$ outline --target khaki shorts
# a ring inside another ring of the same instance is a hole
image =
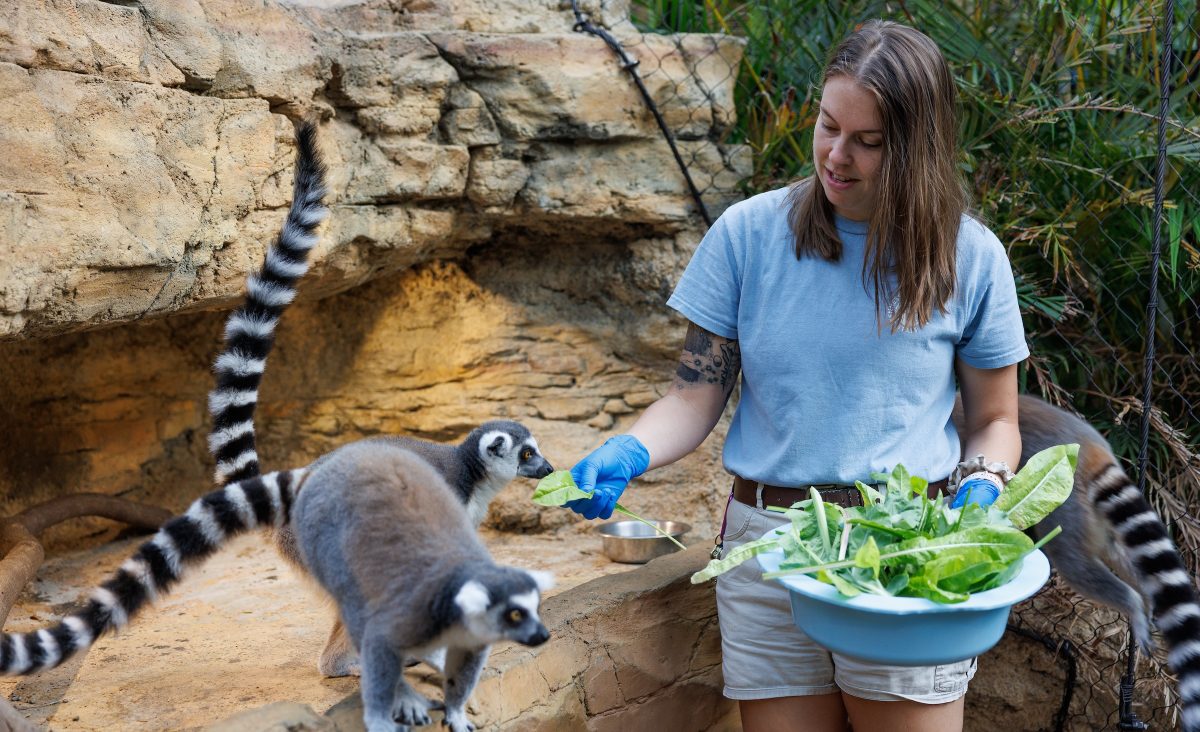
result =
[[[922,667],[887,666],[860,661],[827,651],[799,630],[793,622],[788,592],[778,582],[761,580],[762,569],[753,558],[718,578],[716,592],[723,653],[724,695],[733,700],[754,700],[780,697],[829,694],[840,691],[858,698],[881,701],[907,700],[930,704],[948,703],[963,696],[976,669],[976,659],[945,665]],[[751,507],[734,500],[729,503],[724,539],[725,553],[787,522],[782,514]]]

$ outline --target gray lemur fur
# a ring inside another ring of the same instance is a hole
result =
[[[540,478],[552,472],[552,467],[539,452],[536,441],[526,428],[515,422],[493,421],[476,428],[459,445],[442,445],[399,436],[371,438],[354,443],[381,448],[391,447],[403,449],[433,467],[443,481],[452,487],[452,494],[460,500],[459,510],[464,511],[471,526],[479,526],[486,514],[488,505],[497,492],[517,476]],[[346,633],[341,618],[336,618],[318,661],[318,671],[326,676],[335,677],[358,674],[360,668],[354,647]],[[276,544],[282,556],[304,575],[309,570],[296,546],[292,526],[285,525],[275,531]],[[436,651],[422,658],[437,670],[442,669],[442,655]],[[313,468],[318,467],[334,453],[329,453],[314,462]]]
[[[455,732],[472,730],[463,710],[493,642],[508,640],[532,646],[546,641],[548,633],[538,617],[539,591],[549,586],[546,574],[495,565],[449,485],[425,460],[392,442],[357,442],[335,451],[311,468],[296,499],[291,521],[296,549],[311,574],[336,601],[347,634],[362,659],[362,691],[365,725],[370,732],[429,723],[428,711],[434,705],[410,687],[401,676],[406,662],[437,648],[445,648],[444,690],[445,724]]]
[[[213,423],[208,445],[216,463],[216,481],[223,486],[258,476],[260,469],[256,447],[254,416],[258,400],[258,392],[280,319],[297,294],[298,282],[308,270],[308,256],[319,240],[315,230],[329,212],[324,205],[326,171],[316,146],[316,126],[305,122],[297,127],[297,153],[293,201],[283,228],[266,252],[261,268],[248,277],[246,299],[228,318],[225,330],[225,346],[215,363],[216,383],[208,398]],[[476,526],[482,521],[492,498],[517,475],[539,479],[552,471],[529,430],[515,421],[490,421],[473,430],[459,445],[449,446],[403,437],[379,437],[365,441],[399,445],[427,461],[455,491]],[[341,676],[357,672],[354,652],[338,621],[318,662],[318,669],[327,676]],[[303,574],[307,571],[297,552],[290,527],[285,525],[275,533],[280,553]]]

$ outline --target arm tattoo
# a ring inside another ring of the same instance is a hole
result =
[[[692,323],[688,328],[673,387],[680,390],[706,384],[717,384],[726,398],[731,393],[740,371],[740,351],[737,341],[718,336]]]

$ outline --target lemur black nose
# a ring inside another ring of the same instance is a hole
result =
[[[549,632],[545,627],[539,624],[538,628],[531,635],[525,642],[524,644],[528,646],[536,646],[540,645],[549,639]]]
[[[543,464],[537,471],[534,477],[538,478],[542,478],[550,474],[554,470],[551,464],[547,461],[543,460]]]

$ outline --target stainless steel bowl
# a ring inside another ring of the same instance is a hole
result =
[[[596,529],[601,535],[603,553],[613,561],[625,563],[644,563],[656,557],[678,551],[679,547],[644,523],[634,520],[618,520],[599,525]],[[691,528],[689,524],[675,521],[652,521],[653,523],[679,541]]]

